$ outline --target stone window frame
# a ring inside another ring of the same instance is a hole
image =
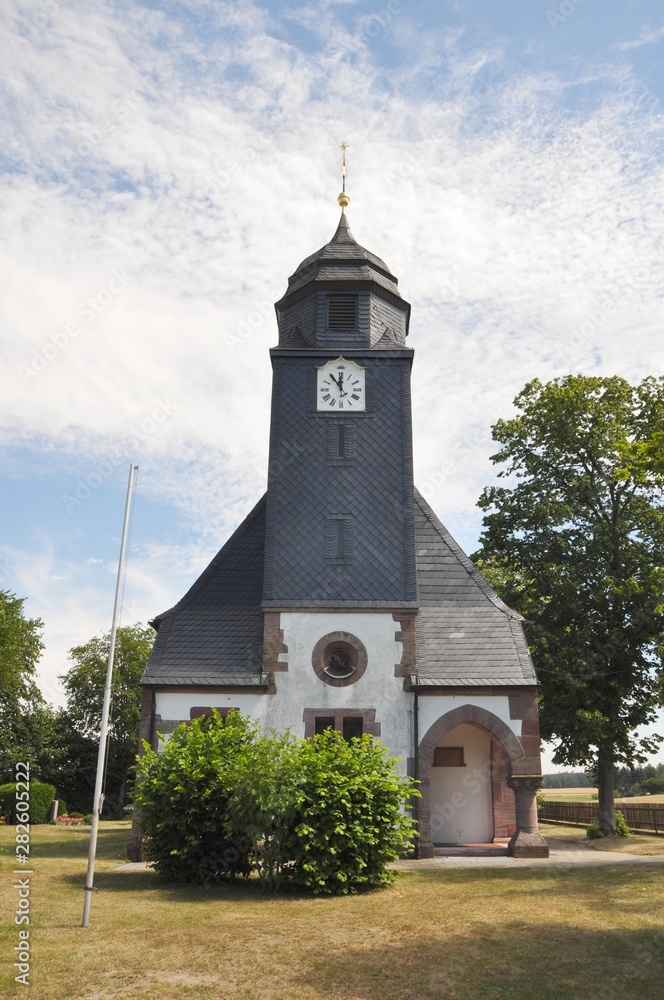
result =
[[[343,631],[334,631],[325,635],[318,640],[312,652],[312,666],[318,678],[324,683],[334,687],[344,687],[357,682],[365,673],[368,663],[368,656],[366,648],[360,639],[351,633]],[[350,652],[355,669],[353,673],[346,677],[334,677],[326,672],[326,654],[331,646],[340,646]]]
[[[439,746],[434,749],[432,767],[466,767],[464,751],[464,746]]]
[[[334,718],[335,722],[334,727],[339,733],[343,733],[343,719],[361,717],[363,721],[363,734],[368,734],[377,737],[381,736],[381,723],[376,721],[376,709],[328,708],[306,708],[303,713],[303,718],[305,729],[305,738],[312,738],[315,734],[315,719],[321,717]]]

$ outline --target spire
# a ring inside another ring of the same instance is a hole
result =
[[[345,213],[345,208],[349,205],[350,199],[346,192],[346,150],[349,144],[346,140],[343,140],[341,144],[342,156],[342,191],[339,195],[337,200],[342,210],[342,220],[344,219]]]
[[[349,227],[348,219],[345,213],[344,206],[342,206],[342,212],[337,229],[334,234],[330,242],[331,243],[338,243],[342,242],[349,243],[357,243]],[[338,197],[341,199],[342,195]]]

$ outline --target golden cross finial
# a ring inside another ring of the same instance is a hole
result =
[[[340,147],[342,151],[342,191],[337,200],[342,208],[342,213],[345,212],[345,209],[349,203],[350,199],[346,192],[346,150],[350,144],[345,140],[343,139]]]

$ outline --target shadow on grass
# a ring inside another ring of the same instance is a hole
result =
[[[591,930],[571,923],[563,925],[547,924],[535,928],[513,923],[492,925],[476,923],[450,935],[413,934],[411,941],[398,946],[390,945],[351,947],[341,952],[332,951],[311,964],[297,980],[327,1000],[344,1000],[350,995],[356,1000],[441,1000],[452,998],[467,1000],[535,1000],[614,1000],[625,997],[637,997],[641,1000],[661,1000],[664,977],[664,934],[645,930]]]
[[[189,905],[193,903],[207,904],[215,900],[231,901],[235,903],[269,904],[305,901],[315,898],[310,893],[286,889],[276,893],[266,892],[257,877],[253,876],[248,879],[239,878],[232,882],[225,882],[207,886],[198,884],[167,881],[152,871],[110,871],[96,872],[94,883],[96,888],[106,893],[128,893],[143,892],[156,894],[165,900],[174,903],[180,902]],[[75,875],[69,874],[61,875],[61,881],[71,886],[80,887],[84,881],[84,873]],[[332,899],[340,897],[322,897]]]
[[[45,839],[33,838],[31,844],[31,856],[36,860],[43,858],[75,859],[88,856],[90,832],[88,827],[87,834],[80,835],[78,831],[74,834],[67,832],[58,838],[52,837]],[[126,855],[126,848],[127,838],[122,832],[112,831],[100,833],[97,846],[97,858],[104,860],[110,860],[117,859],[119,864]]]
[[[664,886],[664,869],[648,870],[634,866],[621,865],[614,868],[603,868],[492,870],[483,869],[425,870],[404,874],[403,879],[420,883],[425,888],[439,888],[443,893],[446,886],[458,893],[459,887],[467,887],[469,893],[483,892],[488,896],[507,898],[522,895],[532,886],[532,894],[542,894],[542,905],[546,906],[547,897],[561,896],[567,899],[580,895],[591,901],[597,910],[615,911],[615,893],[621,892],[620,912],[643,914],[645,899],[637,894],[643,891],[644,881],[652,889],[655,882]],[[256,876],[207,886],[167,881],[152,871],[96,871],[95,886],[104,892],[117,893],[150,892],[172,902],[205,904],[215,900],[224,900],[236,903],[269,904],[317,900],[322,903],[339,901],[339,896],[314,896],[306,891],[285,889],[275,894],[266,892]],[[388,901],[393,887],[360,892],[355,899],[375,895],[377,899]],[[64,874],[61,881],[73,886],[82,884],[82,875]],[[607,875],[610,879],[611,894],[607,894]],[[400,878],[394,888],[405,887]]]

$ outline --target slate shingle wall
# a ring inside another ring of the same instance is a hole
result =
[[[404,397],[411,357],[382,358],[374,352],[363,357],[354,353],[354,361],[367,366],[367,414],[354,414],[354,461],[331,467],[328,460],[328,421],[337,415],[315,412],[315,366],[328,360],[286,356],[273,352],[275,375],[273,402],[266,546],[265,601],[305,601],[314,606],[320,602],[402,602],[416,599],[412,517],[412,446],[407,419],[410,401]],[[326,522],[330,515],[351,515],[354,541],[352,559],[345,564],[333,563],[326,557]]]
[[[263,618],[261,607],[266,503],[264,496],[183,598],[174,608],[154,620],[159,629],[142,683],[171,683],[181,685],[224,683],[259,683],[262,672]]]
[[[504,605],[470,560],[457,545],[417,490],[415,496],[415,527],[420,609],[417,619],[417,674],[423,684],[462,686],[533,685],[536,680],[519,616]]]

